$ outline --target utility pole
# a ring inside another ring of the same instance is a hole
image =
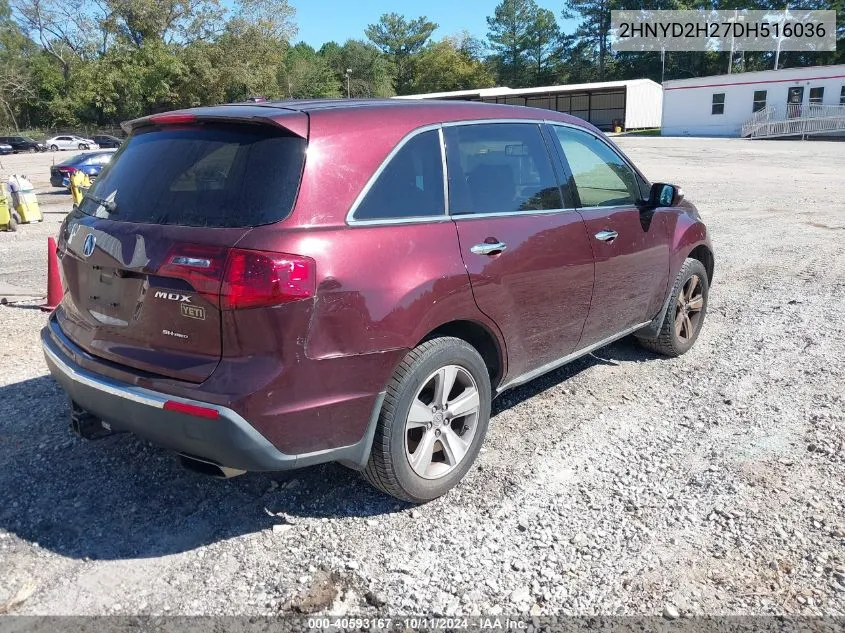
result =
[[[665,71],[665,47],[664,45],[661,49],[661,85],[662,85],[664,81]]]
[[[347,98],[350,99],[351,97],[351,79],[352,69],[347,68],[349,69],[346,69],[347,89]]]
[[[779,59],[781,47],[781,39],[779,36],[778,39],[775,59],[774,70],[777,70],[779,65]],[[784,22],[786,22],[788,15],[788,5],[787,3],[784,13]]]

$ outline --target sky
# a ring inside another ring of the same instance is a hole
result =
[[[367,26],[376,22],[383,13],[396,12],[410,19],[423,15],[441,26],[433,35],[436,39],[465,30],[477,37],[484,38],[487,32],[486,16],[492,15],[499,0],[426,0],[422,3],[404,0],[289,0],[296,9],[296,21],[299,28],[296,41],[303,41],[316,48],[328,41],[335,41],[342,44],[347,39],[365,39],[364,31]],[[563,0],[539,0],[537,4],[554,12],[560,24],[560,12],[564,4]],[[565,25],[568,31],[574,30],[571,21]]]

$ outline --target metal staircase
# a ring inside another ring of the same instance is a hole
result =
[[[782,106],[769,105],[755,113],[741,128],[741,136],[752,139],[785,137],[798,136],[803,137],[811,135],[838,133],[845,133],[845,105],[822,105],[818,104],[804,105],[797,105],[789,104]]]

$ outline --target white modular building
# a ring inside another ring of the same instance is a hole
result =
[[[803,130],[825,127],[822,131],[838,129],[835,121],[814,121],[815,128],[810,125],[799,126],[791,122],[809,118],[816,119],[840,117],[845,108],[845,65],[832,65],[741,73],[666,81],[663,85],[662,134],[670,136],[729,136],[751,135],[749,131],[761,126],[755,122],[765,122],[769,128],[775,128],[779,122],[781,131],[799,134]]]
[[[663,100],[662,87],[657,83],[648,79],[562,85],[515,89],[501,87],[401,96],[396,99],[421,99],[466,100],[534,107],[564,112],[581,118],[604,130],[611,130],[617,124],[624,129],[656,128],[660,126]]]

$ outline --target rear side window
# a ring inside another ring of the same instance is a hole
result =
[[[499,124],[477,124],[445,128],[447,143],[447,159],[450,178],[450,211],[453,215],[495,213],[561,209],[563,204],[546,145],[537,124],[503,123]]]
[[[354,212],[354,219],[359,220],[413,218],[445,215],[445,206],[441,150],[438,130],[430,130],[416,135],[406,142],[389,161]]]
[[[306,145],[305,140],[273,127],[207,124],[187,127],[154,128],[131,137],[111,159],[80,206],[82,212],[119,221],[205,227],[247,227],[273,223],[286,217],[292,209],[301,177]],[[113,202],[110,211],[92,198]]]

